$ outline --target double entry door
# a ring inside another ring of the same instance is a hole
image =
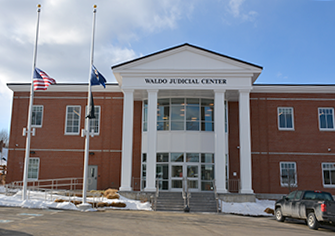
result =
[[[167,164],[157,164],[156,169],[156,178],[159,182],[159,186],[160,190],[182,191],[183,185],[183,180],[186,188],[187,186],[190,191],[200,191],[199,186],[199,172],[200,166],[199,164],[181,163],[171,163]]]
[[[183,187],[183,182],[184,180],[185,188],[187,187],[190,191],[199,191],[199,165],[197,164],[183,163],[178,164],[174,163],[175,164],[171,164],[171,174],[170,178],[171,184],[171,190],[174,191],[181,191]]]

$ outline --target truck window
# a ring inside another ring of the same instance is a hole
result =
[[[297,191],[296,195],[295,196],[294,200],[299,200],[301,198],[302,192],[303,191]]]
[[[319,200],[323,201],[326,200],[333,201],[333,199],[330,193],[324,192],[320,192],[306,191],[304,196],[303,199],[308,200]]]
[[[296,191],[294,191],[292,192],[287,195],[287,199],[291,200],[295,198],[294,197],[296,193]]]

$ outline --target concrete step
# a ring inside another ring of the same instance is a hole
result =
[[[184,201],[182,197],[182,193],[180,192],[161,192],[160,191],[159,196],[157,199],[157,203],[156,210],[159,211],[183,211],[184,207]]]
[[[205,193],[191,192],[190,205],[189,204],[190,210],[190,212],[215,212],[217,211],[215,198],[214,193],[210,192],[211,193]],[[182,193],[180,192],[161,192],[160,191],[158,199],[157,197],[157,203],[156,210],[159,211],[183,211],[185,206],[184,205],[184,200],[182,197]]]

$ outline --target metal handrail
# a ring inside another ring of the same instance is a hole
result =
[[[154,211],[156,211],[157,207],[157,199],[159,196],[159,180],[156,180],[156,191],[154,197]]]
[[[44,180],[28,181],[29,186],[28,187],[28,199],[31,199],[30,192],[33,191],[44,192],[44,200],[53,200],[55,195],[68,197],[69,203],[75,197],[80,197],[82,194],[82,178],[65,178],[61,179],[50,179]],[[9,193],[10,189],[22,189],[23,183],[22,181],[15,181],[5,185],[6,191],[6,195],[10,194]],[[92,201],[93,205],[102,200],[102,194],[94,192],[92,193],[87,193],[87,196],[94,198],[90,201]],[[68,181],[70,183],[60,183],[58,182]],[[43,182],[51,182],[51,184],[43,184]],[[65,189],[59,188],[67,186],[68,188]],[[81,188],[77,188],[80,184]]]
[[[184,208],[185,206],[184,210],[186,210],[188,208],[189,211],[190,202],[189,201],[191,197],[191,193],[189,191],[189,179],[187,177],[183,177],[182,184],[182,197],[184,200]]]
[[[80,178],[63,178],[59,179],[51,179],[37,180],[33,180],[27,181],[28,189],[31,190],[41,191],[51,193],[52,196],[54,190],[61,191],[74,191],[82,189],[82,184],[83,186],[82,180],[84,179]],[[23,181],[15,181],[5,185],[7,196],[9,193],[10,189],[22,189],[23,185]],[[80,186],[79,188],[77,187]]]
[[[217,191],[216,185],[216,181],[217,180],[213,179],[213,183],[214,193],[216,201],[217,214],[218,213],[219,213],[221,209],[220,210],[219,197]]]

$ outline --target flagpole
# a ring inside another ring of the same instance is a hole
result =
[[[89,152],[89,143],[90,129],[90,125],[89,110],[91,106],[91,76],[93,63],[94,55],[94,47],[95,31],[96,11],[97,6],[95,5],[94,4],[93,15],[92,31],[91,50],[91,55],[89,74],[88,98],[87,103],[87,109],[86,124],[85,137],[86,135],[85,141],[85,145],[84,164],[83,185],[83,191],[82,196],[83,200],[81,206],[83,209],[89,207],[86,200],[88,183],[88,172]],[[92,134],[93,136],[93,131]]]
[[[39,3],[37,6],[37,23],[35,41],[33,57],[33,64],[31,80],[30,100],[29,105],[28,114],[27,129],[23,128],[23,135],[26,136],[26,144],[25,157],[24,164],[23,183],[22,196],[22,200],[26,200],[27,198],[27,191],[28,169],[30,152],[30,148],[31,134],[35,135],[35,129],[31,130],[32,109],[33,105],[34,93],[34,88],[33,79],[36,65],[37,47],[38,42],[39,24],[41,6]]]

